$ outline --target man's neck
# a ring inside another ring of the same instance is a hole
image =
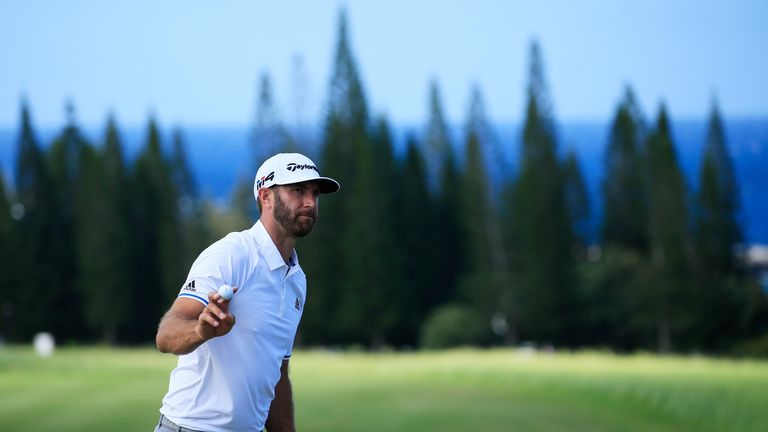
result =
[[[261,220],[266,230],[279,252],[284,262],[288,263],[296,244],[297,239],[286,232],[274,219],[266,217],[262,217]]]

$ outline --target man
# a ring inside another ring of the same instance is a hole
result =
[[[296,331],[302,314],[306,293],[306,278],[299,264],[294,247],[298,239],[310,233],[318,218],[318,194],[336,192],[340,186],[335,180],[320,176],[318,169],[310,159],[300,154],[276,154],[266,160],[257,172],[254,189],[261,217],[250,230],[229,234],[203,251],[194,263],[178,297],[160,322],[156,339],[158,350],[179,355],[177,367],[171,372],[169,390],[164,399],[157,431],[262,431],[265,427],[271,432],[294,431],[292,391],[288,375],[288,364]],[[228,301],[223,300],[216,290],[224,283],[234,287],[235,295]]]

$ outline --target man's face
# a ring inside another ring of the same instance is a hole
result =
[[[317,184],[310,182],[305,182],[289,185],[274,187],[274,218],[283,228],[287,232],[296,237],[303,237],[309,234],[313,229],[318,217],[318,211],[317,206],[319,193]]]

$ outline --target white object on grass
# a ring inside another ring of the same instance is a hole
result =
[[[53,354],[55,346],[55,342],[53,337],[50,333],[42,332],[43,333],[38,333],[34,336],[33,343],[36,353],[41,357],[49,357]]]

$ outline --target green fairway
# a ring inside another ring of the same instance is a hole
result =
[[[688,357],[620,356],[592,353],[544,355],[508,350],[478,351],[471,350],[435,353],[383,354],[349,354],[297,351],[292,360],[292,373],[299,431],[713,431],[768,431],[768,362],[732,361]],[[0,348],[0,431],[151,431],[176,358],[147,349],[60,348],[52,358],[38,359],[29,348]]]

